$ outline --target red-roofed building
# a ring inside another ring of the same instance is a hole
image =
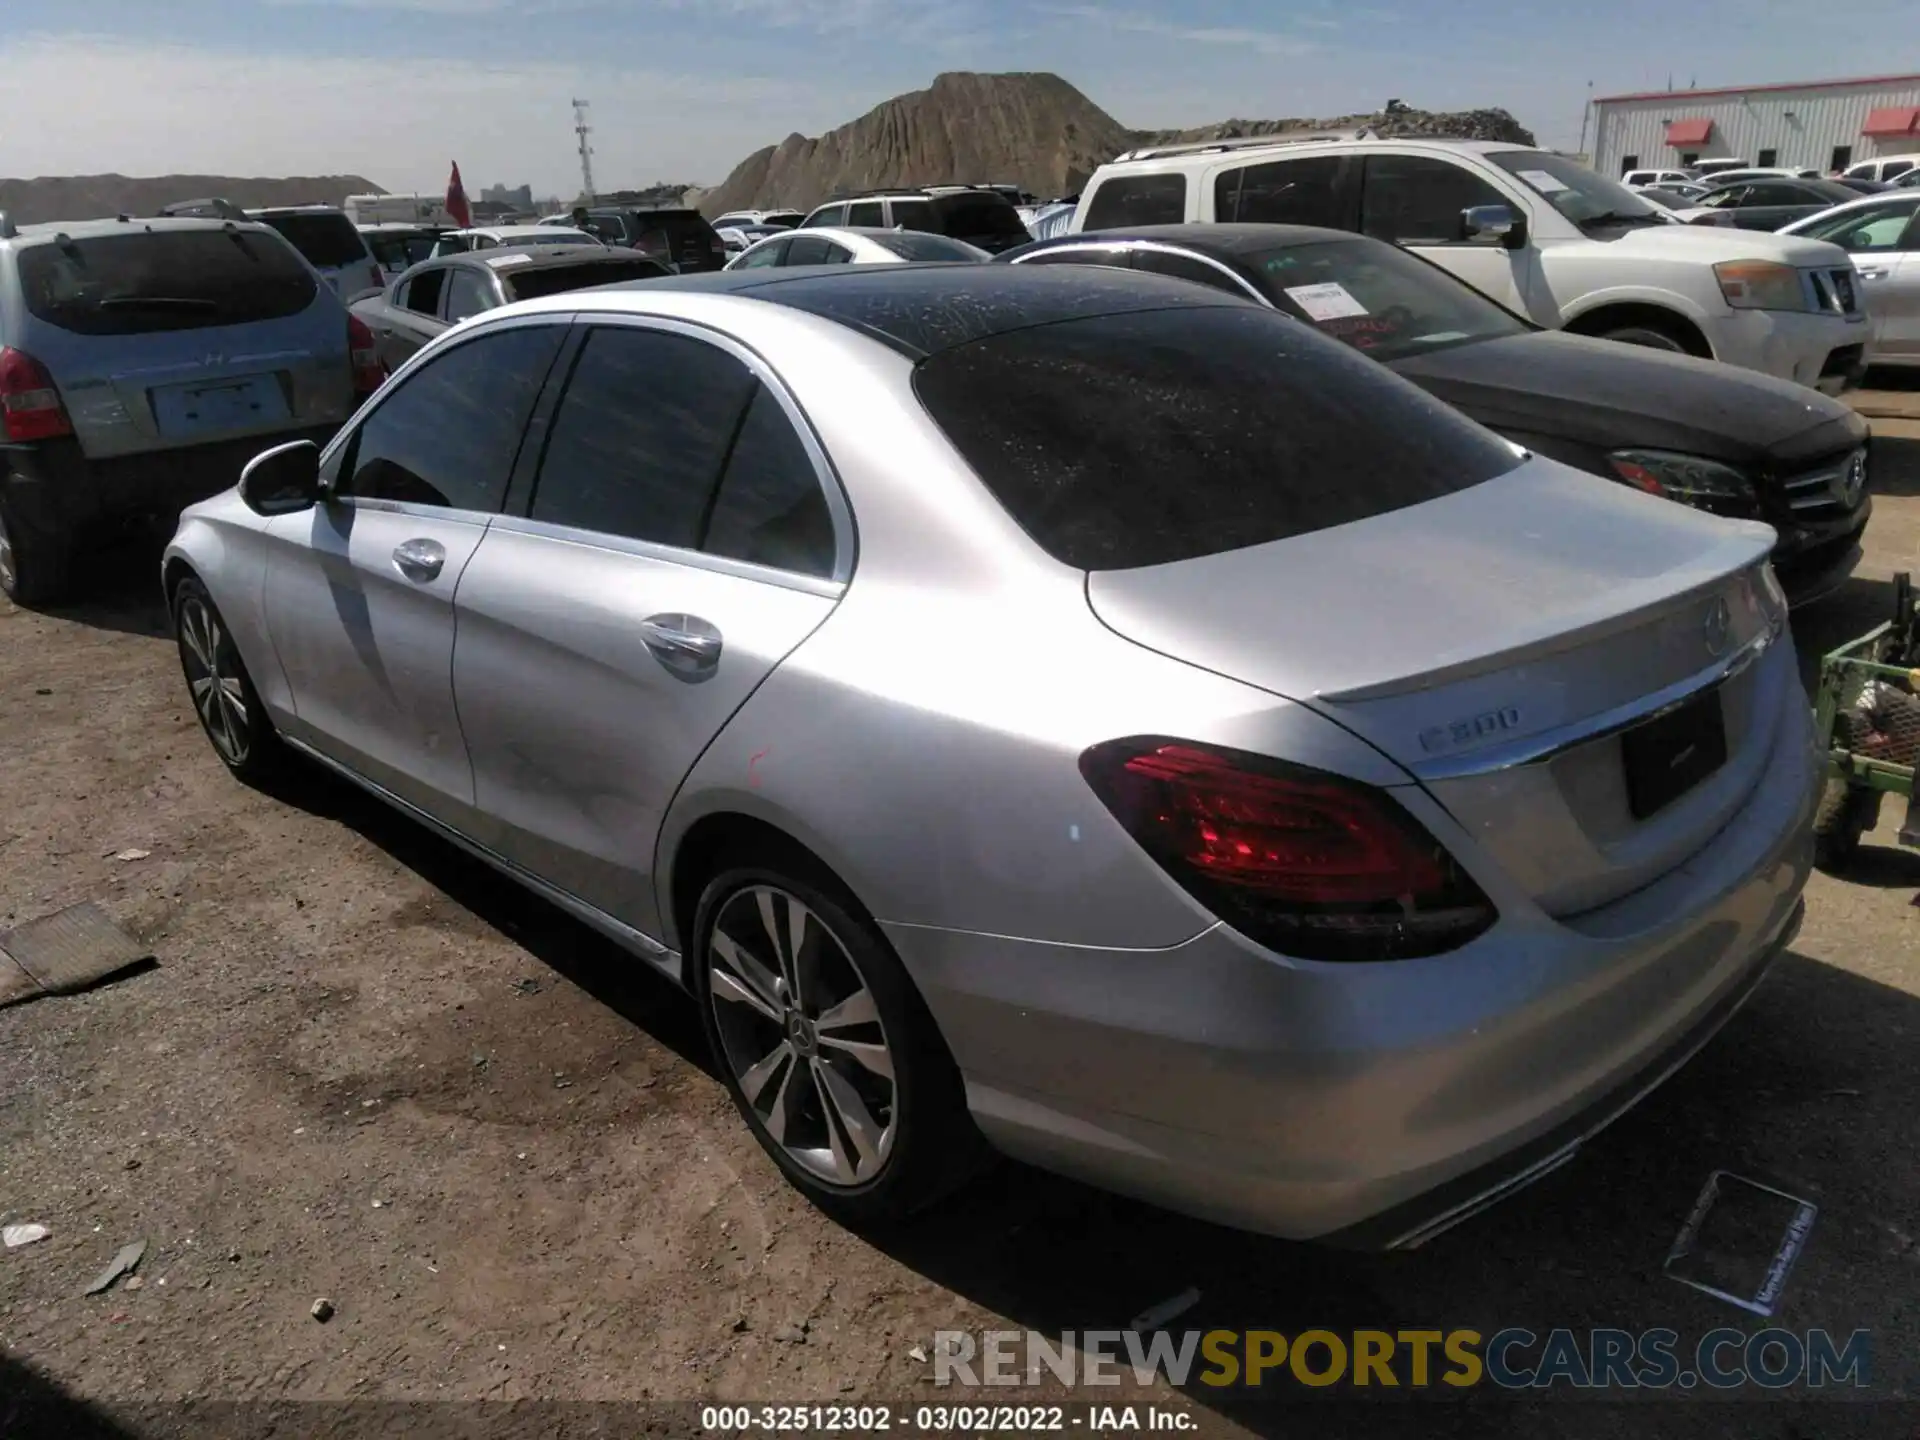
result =
[[[1754,166],[1840,172],[1872,162],[1911,154],[1920,166],[1920,73],[1825,81],[1608,95],[1592,101],[1594,168],[1616,176],[1629,170],[1684,167],[1711,160],[1739,160]],[[1903,169],[1897,161],[1881,168]]]

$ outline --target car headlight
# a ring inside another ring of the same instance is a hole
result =
[[[1739,471],[1717,462],[1683,454],[1644,450],[1624,450],[1611,453],[1607,459],[1620,479],[1643,491],[1697,507],[1711,509],[1731,504],[1752,505],[1756,499],[1751,481]]]
[[[1786,311],[1805,311],[1810,308],[1801,272],[1791,265],[1757,260],[1736,260],[1717,263],[1713,269],[1725,302],[1732,308]]]

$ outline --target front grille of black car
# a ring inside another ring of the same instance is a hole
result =
[[[1793,519],[1811,523],[1840,517],[1857,508],[1867,489],[1867,451],[1862,448],[1823,462],[1817,467],[1785,477],[1780,485]]]

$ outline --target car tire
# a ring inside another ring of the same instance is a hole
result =
[[[170,605],[181,663],[193,707],[216,754],[234,775],[249,784],[259,784],[284,770],[289,755],[268,717],[226,623],[201,580],[188,574],[174,587]]]
[[[1659,350],[1678,355],[1690,355],[1695,353],[1682,336],[1667,327],[1648,321],[1634,321],[1600,332],[1598,337],[1621,343]]]
[[[73,546],[70,536],[30,525],[0,487],[0,592],[19,606],[42,605],[65,598],[70,586]]]
[[[750,1131],[787,1177],[817,1207],[853,1229],[900,1222],[941,1199],[976,1173],[987,1149],[966,1107],[964,1082],[925,1004],[884,938],[830,874],[785,855],[724,871],[707,884],[699,901],[686,963],[718,1071]],[[791,942],[796,929],[802,934],[797,956]]]
[[[1863,786],[1851,784],[1843,777],[1832,777],[1827,780],[1817,807],[1814,822],[1814,864],[1821,870],[1830,872],[1844,869],[1856,856],[1864,836],[1875,828],[1879,819],[1882,792]]]

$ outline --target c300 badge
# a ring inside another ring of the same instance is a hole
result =
[[[1419,739],[1423,749],[1431,753],[1482,744],[1520,729],[1521,713],[1517,707],[1505,707],[1425,729],[1420,732]]]

